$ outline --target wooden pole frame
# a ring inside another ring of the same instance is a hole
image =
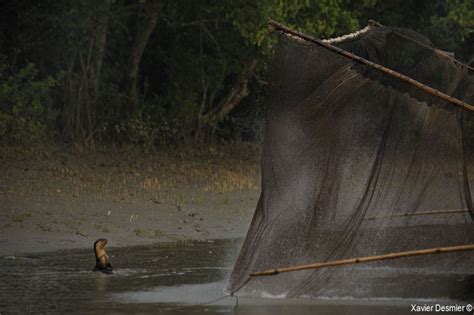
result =
[[[470,251],[474,250],[474,244],[468,244],[466,245],[460,245],[447,247],[443,247],[409,251],[390,253],[382,255],[369,256],[324,262],[320,262],[309,264],[284,267],[250,273],[250,277],[267,276],[271,276],[283,273],[305,270],[312,269],[316,269],[363,263],[373,262],[377,261],[397,259],[407,257],[447,253]]]
[[[404,213],[394,214],[382,216],[376,216],[366,217],[362,220],[374,220],[385,219],[409,217],[422,216],[433,215],[454,214],[470,213],[470,209],[446,209],[442,210],[435,210],[416,212],[408,213]]]
[[[308,35],[289,28],[275,21],[271,20],[269,24],[273,29],[275,31],[279,31],[297,37],[301,39],[318,45],[338,54],[370,67],[408,83],[431,95],[432,95],[452,104],[470,111],[474,112],[474,105],[465,102],[424,84],[400,73],[351,53],[345,50]]]

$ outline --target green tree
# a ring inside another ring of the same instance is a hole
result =
[[[169,50],[165,51],[169,71],[172,75],[169,81],[167,100],[172,116],[176,115],[194,137],[198,141],[212,141],[215,129],[250,93],[250,86],[254,77],[263,75],[275,41],[273,36],[269,35],[268,20],[274,19],[294,25],[308,27],[316,36],[329,36],[338,32],[351,31],[358,26],[356,16],[343,8],[343,2],[330,0],[316,2],[306,1],[251,1],[241,0],[220,2],[208,1],[195,1],[190,5],[188,1],[185,6],[182,1],[168,3],[163,12],[166,25],[162,31],[174,33]],[[262,88],[257,85],[252,85],[253,88]],[[182,90],[188,91],[183,95]]]
[[[52,108],[52,88],[57,85],[57,81],[54,77],[49,77],[43,80],[38,79],[38,71],[33,64],[29,64],[16,73],[12,75],[9,68],[6,64],[0,64],[0,143],[25,143],[43,141],[48,140],[52,135],[53,126],[58,113]]]
[[[407,27],[426,35],[440,48],[454,51],[458,58],[468,60],[472,58],[474,40],[474,2],[469,0],[433,1],[405,0],[264,0],[260,1],[240,0],[230,1],[188,0],[104,0],[52,1],[19,0],[0,3],[0,52],[11,76],[15,78],[29,63],[34,63],[38,72],[34,80],[42,81],[51,76],[61,78],[59,86],[50,86],[51,100],[43,105],[60,113],[55,125],[64,138],[93,144],[94,140],[133,141],[150,147],[157,142],[211,142],[217,136],[228,136],[246,124],[251,125],[263,106],[267,68],[277,37],[269,34],[268,21],[272,19],[319,38],[330,37],[353,31],[366,23],[370,17],[386,25]]]
[[[454,52],[458,59],[467,60],[473,57],[472,53],[474,46],[474,2],[470,0],[433,0],[429,1],[407,0],[398,0],[388,1],[376,0],[360,12],[359,16],[360,20],[374,19],[386,25],[403,27],[412,29],[428,37],[435,45],[444,50],[448,50]]]

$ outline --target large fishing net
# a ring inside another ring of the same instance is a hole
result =
[[[413,250],[474,243],[472,196],[474,192],[474,113],[442,100],[396,78],[370,68],[315,44],[278,31],[278,43],[271,68],[262,159],[262,191],[251,225],[230,279],[229,291],[240,289],[241,294],[263,294],[285,297],[379,297],[472,299],[474,295],[474,253],[467,252],[422,256],[347,266],[284,273],[268,277],[253,277],[248,281],[250,273],[280,267]],[[407,29],[373,26],[365,33],[335,45],[364,58],[394,70],[467,103],[474,104],[474,78],[471,71],[444,52],[432,48],[433,44],[423,36]]]

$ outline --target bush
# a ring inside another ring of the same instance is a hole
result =
[[[57,85],[57,80],[51,77],[41,80],[38,79],[38,72],[33,64],[29,64],[15,74],[11,74],[9,66],[0,62],[0,142],[5,143],[22,143],[46,140],[54,131],[54,124],[58,114],[52,107],[51,88]]]

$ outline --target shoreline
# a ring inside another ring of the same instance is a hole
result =
[[[146,154],[137,149],[112,151],[90,152],[56,146],[49,146],[30,149],[14,147],[2,148],[0,188],[0,256],[14,256],[68,249],[91,248],[94,241],[99,238],[108,238],[110,247],[122,247],[185,240],[204,240],[230,238],[244,238],[247,231],[260,193],[259,146],[243,143],[239,148],[222,146],[208,151],[184,151],[176,149]]]

